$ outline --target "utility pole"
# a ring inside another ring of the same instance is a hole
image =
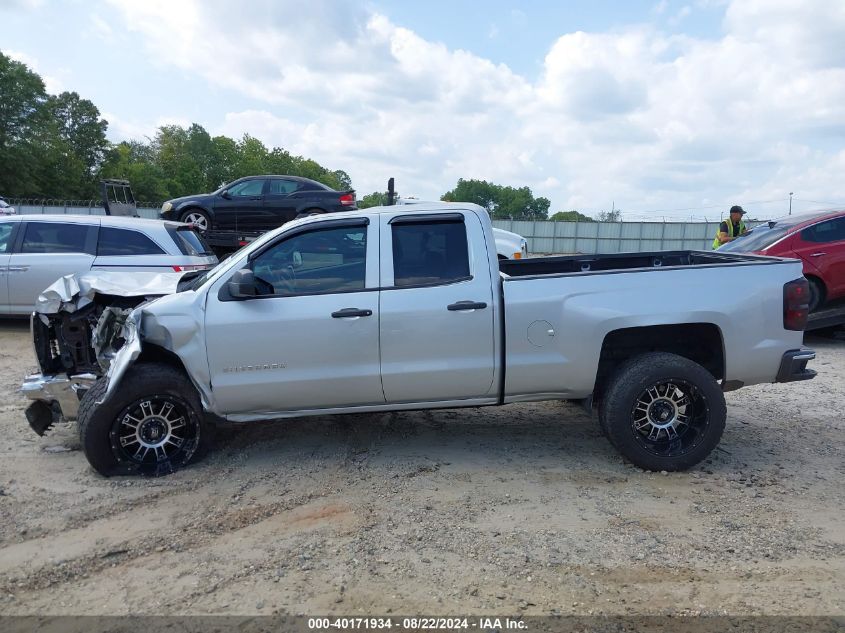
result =
[[[792,202],[793,192],[790,192],[789,195],[789,215],[791,215],[792,211]]]

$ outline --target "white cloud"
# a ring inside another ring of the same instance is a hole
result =
[[[186,128],[192,122],[184,117],[168,116],[162,116],[152,120],[142,121],[135,119],[124,119],[112,112],[103,112],[102,117],[109,123],[108,136],[114,141],[130,140],[143,142],[148,139],[154,138],[159,127],[167,125],[178,125]]]
[[[112,42],[114,38],[113,30],[111,26],[103,17],[96,13],[92,13],[90,17],[91,29],[90,35],[103,41]]]
[[[453,186],[458,177],[476,178],[529,187],[553,200],[552,209],[598,209],[613,201],[624,210],[682,208],[785,197],[790,190],[818,200],[845,200],[845,182],[841,177],[845,131],[845,4],[824,1],[737,0],[725,8],[724,33],[716,40],[666,34],[644,25],[611,32],[563,34],[549,49],[539,78],[523,77],[502,64],[429,40],[357,5],[320,0],[307,4],[263,1],[243,5],[235,21],[225,0],[110,0],[123,14],[127,27],[141,32],[156,63],[179,68],[252,99],[255,107],[204,123],[214,132],[238,136],[247,131],[265,141],[314,158],[333,168],[346,168],[361,193],[384,187],[387,176],[397,176],[397,188],[433,198]],[[683,6],[674,18],[683,19],[691,9]],[[659,2],[654,13],[668,10]]]
[[[676,27],[686,18],[692,13],[692,9],[690,6],[686,5],[679,10],[676,14],[669,19],[669,24],[674,27]]]

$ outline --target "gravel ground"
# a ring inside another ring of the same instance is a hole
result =
[[[9,614],[415,614],[757,614],[840,615],[845,613],[845,560],[843,432],[845,428],[845,341],[811,337],[806,341],[818,351],[819,378],[806,383],[756,386],[728,394],[729,422],[720,448],[694,472],[663,475],[643,472],[623,462],[583,411],[565,403],[518,404],[499,408],[347,416],[260,423],[225,434],[206,461],[162,479],[99,478],[87,465],[72,427],[56,428],[44,439],[31,432],[24,419],[25,399],[16,392],[22,376],[33,367],[27,326],[21,322],[0,322],[0,613]]]

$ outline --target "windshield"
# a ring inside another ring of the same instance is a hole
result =
[[[791,225],[783,225],[777,224],[771,229],[768,224],[763,224],[751,230],[744,236],[739,237],[717,249],[720,251],[739,252],[751,252],[763,250],[782,238],[786,236],[792,227]]]

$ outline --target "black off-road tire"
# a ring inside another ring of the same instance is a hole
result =
[[[212,441],[212,427],[205,422],[200,398],[194,386],[182,371],[170,365],[159,363],[138,363],[127,371],[116,391],[109,395],[101,404],[96,404],[106,394],[107,378],[101,378],[85,393],[81,401],[78,417],[79,435],[83,451],[91,466],[103,476],[130,475],[159,476],[169,474],[190,463],[197,462],[207,451]],[[195,432],[172,457],[150,463],[140,463],[132,460],[120,446],[119,437],[120,421],[134,404],[148,399],[158,399],[174,403],[183,413],[184,420]]]
[[[603,396],[599,411],[599,421],[602,431],[625,458],[642,469],[654,471],[680,471],[688,469],[705,459],[717,446],[725,429],[726,407],[723,392],[713,375],[697,363],[675,354],[654,352],[640,355],[622,364],[612,375]],[[644,421],[645,429],[638,430],[636,420],[642,421],[643,414],[650,421],[652,407],[671,407],[674,399],[684,402],[677,394],[686,394],[688,405],[675,406],[674,419],[680,419],[679,411],[688,412],[690,422],[673,428],[676,438],[671,438],[668,430],[661,431],[658,426]],[[647,408],[642,403],[650,396],[647,390],[656,386],[658,390],[664,389],[673,396],[657,397]],[[646,430],[657,434],[656,439],[646,435]],[[680,391],[671,391],[666,385],[673,385]]]

